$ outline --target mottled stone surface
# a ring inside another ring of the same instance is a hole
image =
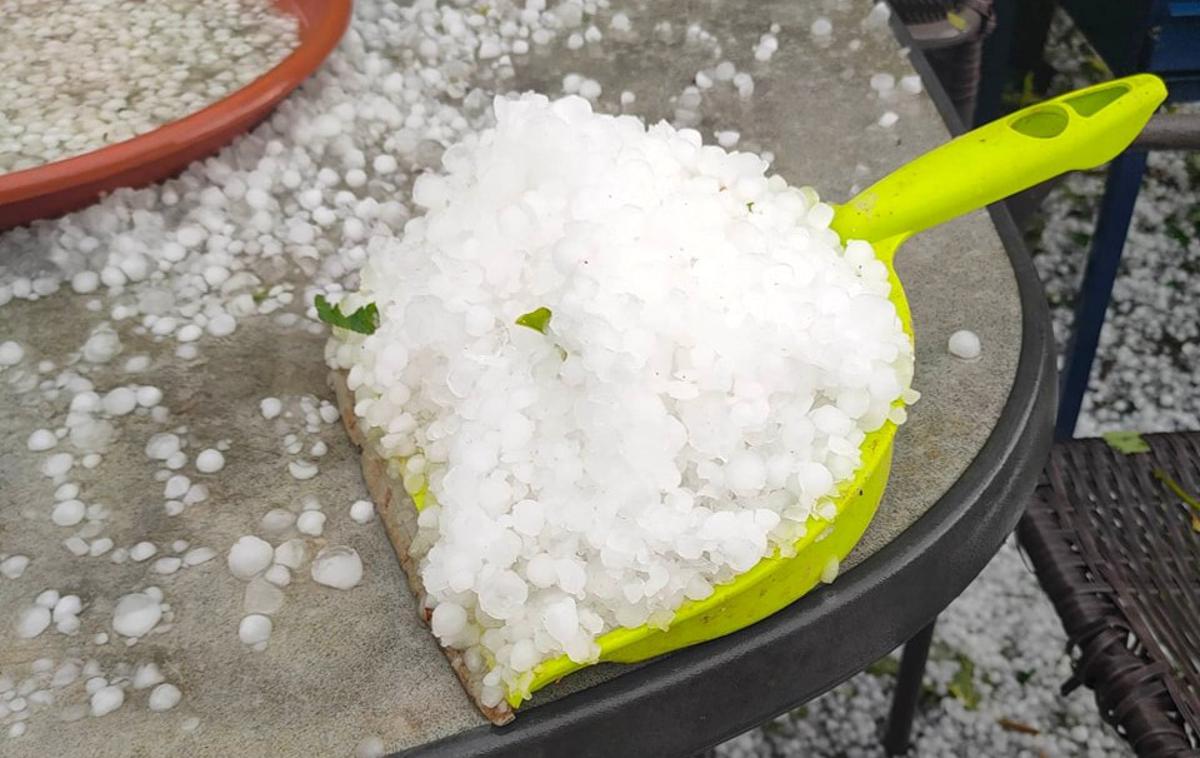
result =
[[[281,328],[265,317],[224,339],[206,338],[199,361],[180,362],[160,346],[127,340],[123,357],[145,351],[154,357],[149,370],[132,381],[163,387],[174,425],[186,425],[199,450],[229,436],[228,466],[218,475],[188,474],[212,486],[210,500],[175,517],[165,516],[154,466],[143,454],[146,437],[157,428],[144,419],[127,423],[100,467],[79,477],[87,499],[114,507],[104,533],[124,548],[146,538],[164,547],[177,538],[214,548],[218,559],[162,577],[147,563],[112,564],[107,557],[73,559],[60,542],[72,532],[48,521],[53,489],[24,445],[30,429],[62,424],[63,405],[13,391],[17,368],[0,373],[0,553],[25,553],[34,560],[21,579],[0,579],[0,670],[20,682],[36,658],[94,657],[108,673],[121,664],[154,660],[183,692],[183,703],[164,715],[146,709],[147,691],[131,691],[123,708],[100,719],[61,723],[57,714],[86,698],[80,683],[61,692],[58,704],[33,713],[26,737],[0,740],[3,755],[349,755],[361,737],[379,735],[389,749],[403,748],[483,724],[421,621],[380,524],[356,525],[345,514],[351,502],[366,495],[352,447],[338,424],[324,425],[316,436],[330,445],[317,478],[299,483],[287,474],[280,438],[294,421],[265,421],[257,411],[261,397],[311,395],[329,399],[319,333]],[[737,129],[743,146],[775,152],[775,169],[793,183],[810,184],[833,201],[946,139],[947,132],[928,97],[905,95],[885,106],[866,84],[872,72],[912,73],[894,39],[857,28],[868,4],[772,2],[725,4],[712,2],[657,2],[629,9],[635,33],[627,40],[610,33],[599,47],[570,52],[557,43],[517,64],[517,86],[559,93],[562,74],[575,70],[602,83],[601,107],[615,111],[621,90],[637,93],[632,111],[654,119],[673,115],[672,102],[700,68],[717,62],[710,46],[684,44],[679,38],[687,22],[700,22],[723,46],[722,54],[754,74],[756,94],[744,102],[727,87],[705,98],[702,129]],[[999,240],[985,215],[981,212],[914,239],[900,253],[898,266],[912,304],[918,349],[916,386],[924,395],[898,436],[891,484],[875,521],[848,563],[855,564],[908,527],[956,480],[983,444],[1012,386],[1021,328],[1015,280]],[[316,585],[304,569],[287,589],[268,649],[255,654],[236,639],[244,586],[224,566],[224,553],[238,536],[256,532],[260,517],[271,507],[291,507],[306,493],[318,494],[330,518],[324,538],[309,538],[310,554],[324,542],[355,546],[367,566],[363,584],[345,593]],[[33,358],[66,362],[101,316],[84,308],[84,299],[65,291],[36,303],[15,302],[0,310],[0,337],[20,339]],[[117,638],[98,646],[92,636],[111,629],[111,609],[121,594],[152,584],[162,588],[175,616],[173,627],[128,647]],[[47,587],[82,595],[82,633],[71,638],[50,629],[34,640],[17,640],[9,618]],[[946,339],[959,327],[977,331],[983,343],[983,358],[966,363],[946,353]],[[537,697],[539,703],[622,671],[615,665],[574,675]],[[753,63],[752,46],[773,21],[782,24],[780,52],[767,64]],[[807,29],[818,14],[828,15],[835,25],[832,46],[815,45]],[[666,43],[650,32],[657,18],[672,18],[677,39]],[[901,116],[890,130],[873,125],[888,108]],[[100,371],[96,383],[106,389],[120,374]],[[192,716],[200,720],[194,731],[182,727]],[[847,48],[854,37],[863,41],[857,53]]]

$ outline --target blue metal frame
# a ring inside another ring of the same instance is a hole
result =
[[[1126,0],[1063,0],[1063,4],[1095,47],[1119,76],[1139,70],[1160,73],[1168,82],[1170,101],[1200,100],[1200,0],[1155,0],[1131,3]],[[1147,154],[1127,152],[1111,163],[1076,308],[1073,329],[1060,376],[1060,390],[1055,435],[1059,440],[1072,438],[1086,388],[1136,200],[1145,171]]]
[[[1072,439],[1083,397],[1086,391],[1101,331],[1147,160],[1147,153],[1127,151],[1110,163],[1103,199],[1100,206],[1090,252],[1076,305],[1072,337],[1068,344],[1060,377],[1059,403],[1056,422],[1055,435],[1057,439]]]

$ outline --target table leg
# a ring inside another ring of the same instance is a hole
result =
[[[925,667],[936,621],[936,619],[922,629],[905,644],[901,659],[896,686],[883,740],[883,746],[888,756],[902,755],[908,750],[913,719],[920,694]]]
[[[1147,153],[1127,151],[1112,161],[1109,167],[1105,190],[1097,218],[1094,236],[1076,304],[1072,336],[1065,352],[1065,361],[1061,373],[1058,412],[1054,436],[1060,440],[1072,438],[1083,397],[1086,391],[1098,342],[1147,160]]]

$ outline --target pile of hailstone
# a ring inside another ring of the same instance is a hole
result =
[[[564,653],[578,663],[598,656],[597,636],[616,627],[665,626],[683,601],[701,599],[778,548],[786,553],[814,516],[831,518],[838,484],[857,471],[863,437],[889,420],[903,422],[913,365],[913,351],[890,300],[886,269],[866,242],[843,244],[829,227],[833,212],[810,188],[791,188],[755,155],[702,145],[699,133],[661,123],[647,129],[635,117],[594,114],[586,99],[529,96],[494,101],[497,125],[446,151],[443,175],[425,174],[415,184],[414,200],[428,212],[407,224],[403,240],[381,239],[372,246],[359,291],[343,296],[341,312],[376,303],[380,325],[370,336],[339,329],[325,351],[331,367],[347,370],[357,413],[378,453],[397,462],[410,492],[428,491],[414,547],[436,635],[478,671],[492,661],[481,696],[487,706],[528,683],[534,665]]]
[[[299,44],[296,19],[277,10],[269,0],[0,0],[3,40],[0,46],[0,173],[28,168],[123,141],[199,110],[259,77],[289,54]]]

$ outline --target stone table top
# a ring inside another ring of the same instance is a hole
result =
[[[348,755],[363,737],[378,736],[388,750],[404,749],[484,724],[421,621],[378,520],[361,526],[348,518],[348,505],[366,495],[353,449],[338,424],[306,425],[302,405],[331,397],[322,360],[323,327],[281,326],[273,318],[221,338],[205,338],[199,357],[185,361],[146,336],[121,331],[121,359],[88,375],[100,391],[131,380],[116,367],[128,356],[148,354],[150,365],[133,381],[162,388],[171,416],[166,428],[147,416],[127,416],[99,467],[72,476],[82,487],[81,499],[109,507],[102,531],[119,549],[147,540],[159,547],[154,560],[116,564],[107,557],[74,557],[62,543],[75,532],[49,522],[54,486],[39,470],[46,453],[29,453],[25,441],[34,428],[63,426],[66,394],[55,400],[35,391],[37,360],[69,365],[102,316],[66,288],[34,302],[19,300],[0,307],[0,339],[16,339],[26,347],[24,362],[0,371],[0,555],[25,554],[33,560],[20,578],[0,578],[0,675],[19,687],[39,659],[90,661],[107,678],[126,676],[134,665],[154,661],[183,694],[181,705],[161,715],[147,709],[147,690],[128,690],[124,707],[101,718],[78,717],[87,698],[81,680],[57,691],[54,705],[30,705],[27,735],[13,739],[0,732],[0,753],[7,755]],[[897,93],[886,103],[867,84],[872,73],[913,74],[912,66],[890,32],[861,28],[869,3],[774,1],[739,4],[737,14],[715,0],[673,0],[629,7],[634,31],[573,52],[558,40],[516,62],[515,88],[560,93],[565,72],[578,72],[602,84],[601,109],[617,110],[623,89],[637,95],[629,111],[653,119],[677,117],[678,98],[699,71],[726,57],[754,75],[754,95],[743,100],[726,84],[707,92],[698,125],[708,140],[714,130],[738,130],[741,148],[772,151],[775,171],[836,201],[948,138],[948,131],[926,94]],[[875,520],[847,564],[852,567],[914,523],[964,471],[993,429],[1013,382],[1022,327],[1015,277],[1000,240],[985,213],[977,213],[909,241],[897,263],[912,307],[917,346],[916,388],[924,394],[898,435],[891,482]],[[308,539],[310,555],[324,543],[353,545],[366,565],[363,583],[348,592],[328,589],[297,570],[265,650],[254,653],[237,639],[245,585],[226,569],[224,555],[239,536],[258,532],[261,517],[272,508],[296,509],[305,495],[316,495],[329,517],[324,536]],[[150,433],[178,427],[194,453],[228,439],[227,465],[219,475],[199,474],[191,463],[180,471],[210,488],[207,500],[171,517],[163,511],[163,485],[143,450]],[[12,619],[47,588],[83,598],[78,635],[47,631],[32,640],[18,639]],[[120,595],[152,585],[161,588],[171,614],[156,630],[129,646],[111,629],[112,610]],[[281,438],[290,432],[307,447],[319,440],[328,445],[316,479],[293,479]],[[217,558],[167,575],[152,568],[177,540],[214,549]],[[539,694],[526,709],[622,671],[609,664],[573,676]],[[983,357],[970,363],[948,355],[947,338],[961,327],[978,333]],[[772,23],[779,23],[780,48],[769,62],[754,62],[753,46]],[[831,18],[835,31],[824,44],[808,31],[818,14]],[[258,411],[262,397],[282,398],[286,413],[268,421]],[[712,40],[684,41],[687,25],[699,24]],[[887,109],[900,116],[890,129],[876,124]],[[0,265],[15,239],[0,235]],[[655,24],[670,20],[671,34]]]

